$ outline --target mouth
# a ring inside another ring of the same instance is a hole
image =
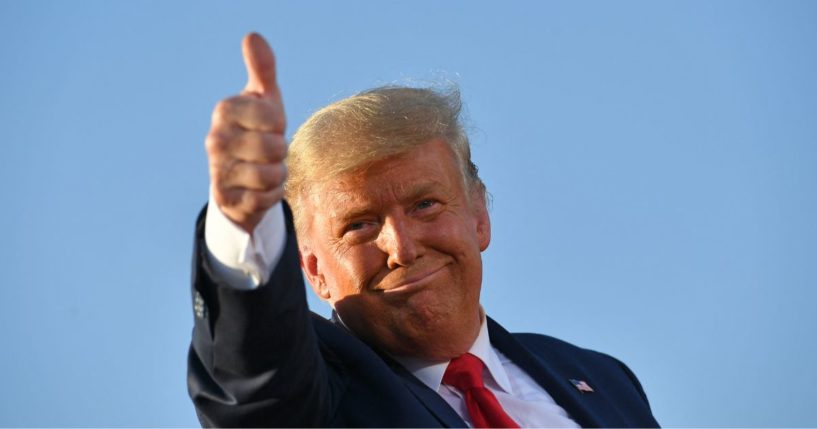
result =
[[[400,281],[395,285],[387,288],[379,289],[379,291],[385,294],[405,294],[414,292],[425,288],[437,274],[441,272],[445,267],[445,265],[427,272],[421,273],[410,277],[404,281]]]

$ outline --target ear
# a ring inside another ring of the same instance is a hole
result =
[[[323,275],[320,271],[320,265],[317,256],[305,247],[299,251],[299,257],[301,266],[313,290],[322,300],[327,301],[330,299],[331,295]]]
[[[474,204],[474,213],[476,220],[476,229],[478,241],[480,247],[480,251],[485,251],[490,243],[491,237],[491,226],[490,219],[485,201],[484,195],[480,194],[478,198],[475,199]]]

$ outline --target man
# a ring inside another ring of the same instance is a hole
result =
[[[490,244],[491,232],[484,187],[470,158],[468,141],[459,123],[459,96],[412,88],[378,88],[333,104],[314,114],[295,134],[288,155],[283,135],[285,122],[272,53],[262,37],[251,33],[243,41],[249,83],[240,95],[223,100],[216,107],[207,143],[211,175],[211,199],[198,221],[193,278],[196,320],[189,362],[189,390],[203,426],[399,426],[403,427],[526,426],[656,426],[644,393],[634,375],[618,360],[541,335],[510,334],[485,315],[479,303],[482,275],[481,253]],[[335,317],[331,323],[307,311],[299,264],[316,293],[333,306]]]

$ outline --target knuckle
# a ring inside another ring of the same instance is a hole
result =
[[[218,123],[225,122],[230,115],[231,107],[231,99],[224,99],[217,102],[213,110],[212,117],[212,123]]]
[[[223,99],[217,102],[213,110],[212,119],[213,123],[225,123],[232,122],[237,111],[240,111],[241,104],[245,104],[245,97],[238,95],[239,96],[234,96]]]
[[[270,117],[271,117],[276,129],[281,132],[286,129],[286,121],[285,112],[281,104],[274,104],[272,107],[272,112]]]
[[[244,164],[236,174],[236,180],[240,186],[250,189],[257,189],[263,182],[263,174],[258,166],[249,164]]]
[[[247,186],[256,189],[265,189],[269,184],[269,175],[264,165],[255,165],[247,171],[246,176]]]
[[[281,158],[284,159],[288,154],[289,147],[286,142],[282,135],[281,140],[280,148],[281,154]]]
[[[283,128],[281,124],[282,120],[282,109],[278,106],[266,100],[259,100],[258,102],[253,104],[253,114],[258,120],[260,128],[268,132],[283,132]]]
[[[275,188],[280,186],[283,182],[285,177],[285,173],[283,169],[281,164],[274,164],[272,165],[267,165],[265,169],[265,178],[264,182],[268,188]]]
[[[207,153],[211,155],[211,156],[223,154],[228,146],[226,139],[222,133],[215,129],[210,132],[205,140],[205,146]]]

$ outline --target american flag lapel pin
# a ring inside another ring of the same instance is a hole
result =
[[[586,381],[582,380],[574,379],[569,379],[569,380],[574,387],[578,390],[583,393],[592,393],[594,392],[593,388],[589,385],[588,385]]]

